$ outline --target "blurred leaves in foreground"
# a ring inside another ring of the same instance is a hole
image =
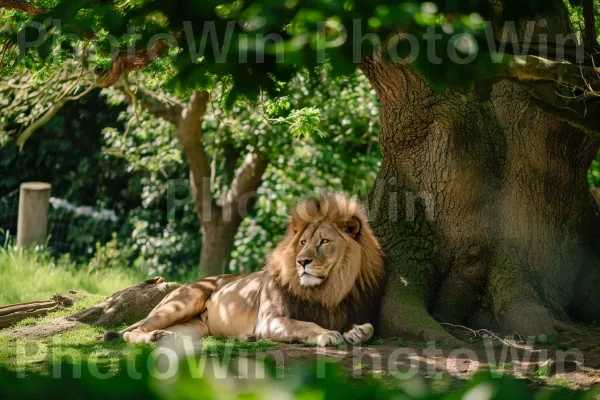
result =
[[[419,377],[403,380],[386,377],[351,379],[338,364],[331,362],[309,365],[296,365],[285,369],[285,378],[282,369],[277,369],[271,364],[248,360],[251,366],[245,375],[215,367],[216,358],[188,359],[179,364],[161,362],[161,356],[146,351],[129,360],[122,360],[118,374],[101,371],[95,364],[60,364],[54,367],[50,366],[47,374],[28,375],[0,368],[0,398],[39,398],[134,399],[293,399],[424,399],[523,399],[527,398],[544,399],[594,399],[599,393],[594,391],[575,391],[564,388],[549,388],[537,389],[508,375],[500,376],[481,371],[468,381],[456,381],[448,385],[433,385]]]

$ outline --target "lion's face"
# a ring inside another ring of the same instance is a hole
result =
[[[308,287],[321,285],[327,278],[333,268],[339,264],[340,259],[343,255],[343,249],[347,246],[345,238],[340,234],[338,230],[327,221],[320,221],[309,226],[300,237],[296,250],[296,268],[300,285]]]
[[[301,203],[294,209],[284,238],[278,245],[274,252],[270,254],[265,268],[282,286],[286,287],[296,296],[318,302],[329,308],[335,307],[351,293],[378,287],[383,271],[383,261],[380,247],[368,224],[364,207],[358,202],[341,193],[323,196],[319,199],[311,198]]]

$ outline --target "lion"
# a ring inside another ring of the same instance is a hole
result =
[[[175,334],[187,335],[196,338],[210,336],[256,340],[261,339],[290,343],[304,342],[321,346],[334,346],[345,341],[353,345],[370,340],[375,332],[371,322],[377,303],[384,272],[382,250],[368,223],[364,206],[341,192],[309,199],[299,204],[293,211],[284,237],[267,259],[262,271],[240,275],[223,275],[205,278],[183,286],[170,293],[151,311],[147,318],[119,333],[126,342],[141,343],[153,342]]]

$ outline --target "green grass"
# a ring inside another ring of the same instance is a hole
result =
[[[391,339],[396,342],[402,347],[406,347],[410,346],[408,344],[403,338],[399,337],[392,337]]]
[[[553,376],[555,377],[550,378],[548,382],[551,385],[568,387],[572,382],[570,379],[563,377],[557,376]]]
[[[2,285],[0,292],[0,306],[4,305],[37,300],[46,300],[56,293],[72,290],[84,290],[97,295],[108,295],[146,279],[146,275],[132,269],[100,269],[91,271],[84,267],[79,268],[69,261],[55,260],[43,253],[37,253],[32,250],[25,250],[21,252],[6,248],[0,248],[0,281]]]
[[[550,377],[552,373],[552,365],[549,363],[545,363],[547,364],[542,364],[536,367],[534,371],[529,376],[533,379],[546,379]]]
[[[512,370],[513,368],[513,363],[511,362],[502,362],[504,363],[499,363],[496,369],[499,370]]]
[[[97,338],[111,328],[82,325],[78,327],[52,336],[39,339],[24,339],[20,337],[18,341],[12,336],[0,336],[0,365],[11,370],[18,370],[28,372],[48,373],[48,365],[55,361],[59,364],[72,364],[80,362],[87,362],[94,363],[100,371],[108,371],[117,367],[120,360],[126,359],[128,353],[138,348],[149,348],[149,345],[132,345],[121,341],[101,342]],[[104,300],[106,296],[94,295],[88,296],[76,296],[74,305],[68,309],[56,311],[38,319],[30,318],[19,322],[14,326],[41,325],[48,323],[54,319],[88,308]],[[119,330],[124,327],[111,327]]]
[[[227,339],[212,337],[206,337],[201,339],[201,352],[208,354],[215,354],[230,353],[237,354],[241,352],[262,352],[273,349],[278,346],[277,343],[267,340],[248,341],[236,339]]]

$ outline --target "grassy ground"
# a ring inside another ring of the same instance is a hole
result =
[[[320,399],[325,398],[436,398],[483,398],[506,399],[531,398],[539,388],[548,389],[543,398],[552,399],[600,399],[599,392],[579,390],[594,387],[600,366],[593,363],[600,354],[596,350],[597,331],[592,329],[586,337],[564,337],[546,346],[548,351],[586,346],[585,357],[588,370],[566,374],[555,374],[550,367],[533,369],[525,377],[526,381],[517,381],[514,377],[523,365],[508,359],[494,367],[507,373],[491,377],[486,371],[473,376],[451,357],[452,349],[447,349],[434,359],[434,364],[419,364],[423,370],[412,379],[394,380],[391,369],[402,371],[410,357],[391,357],[403,348],[413,348],[417,358],[424,357],[426,345],[397,338],[375,338],[365,346],[340,346],[328,349],[326,353],[307,345],[278,344],[264,340],[253,342],[206,337],[194,343],[192,362],[184,362],[177,379],[167,379],[161,366],[159,349],[154,345],[135,345],[119,341],[104,342],[97,339],[108,329],[118,330],[123,327],[95,327],[83,324],[75,328],[43,339],[29,339],[4,336],[0,329],[0,382],[16,382],[12,385],[0,385],[0,398],[45,398],[64,395],[66,387],[89,400],[96,398],[221,398],[226,391],[230,398],[239,398],[240,393],[257,395],[253,398],[278,398],[273,393],[284,394],[286,398]],[[31,318],[18,322],[17,327],[48,324],[54,319],[92,306],[104,300],[107,295],[145,279],[144,274],[126,269],[90,270],[86,267],[77,267],[68,262],[57,262],[43,254],[0,249],[0,282],[4,283],[0,296],[0,304],[46,299],[56,292],[65,292],[72,289],[82,289],[94,294],[78,297],[72,308],[39,318]],[[223,379],[214,380],[222,370],[226,377],[260,377],[256,371],[262,359],[268,362],[266,379],[240,379],[248,385],[241,387]],[[486,361],[487,350],[480,346],[471,348],[476,360]],[[480,390],[495,393],[489,396],[469,392]],[[438,372],[431,377],[427,371],[433,365]],[[420,393],[412,393],[412,386],[419,387]],[[376,376],[376,384],[367,383]],[[278,374],[285,370],[282,381]],[[396,364],[389,364],[390,359],[397,360]]]
[[[108,295],[139,282],[148,277],[140,272],[129,269],[101,269],[91,271],[87,268],[78,267],[67,260],[59,261],[55,260],[43,253],[35,253],[32,249],[21,252],[5,248],[0,248],[0,281],[2,285],[0,292],[0,306],[22,302],[48,299],[55,293],[77,289],[100,295]]]

